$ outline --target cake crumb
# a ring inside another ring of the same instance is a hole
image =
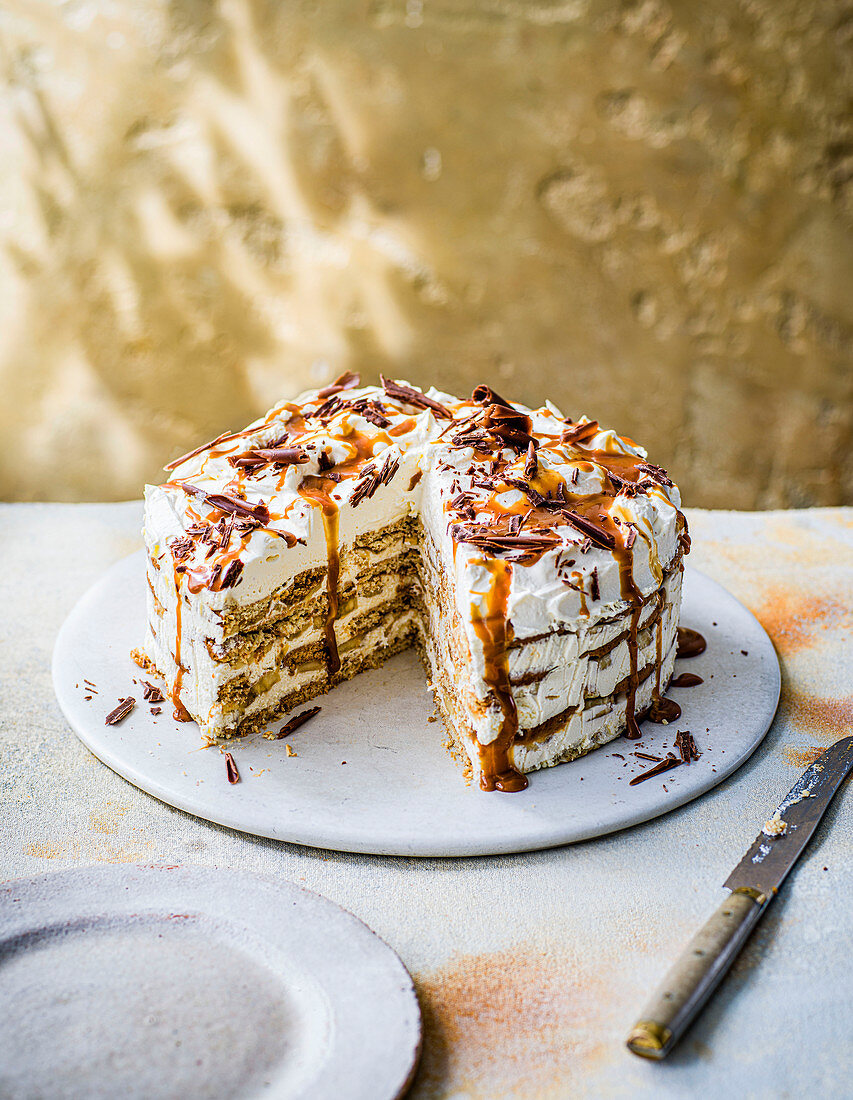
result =
[[[292,747],[289,743],[285,748],[286,755],[289,757],[297,757],[297,753]]]
[[[762,833],[767,836],[773,838],[783,836],[787,833],[788,825],[780,816],[778,809],[776,813],[770,820],[766,821],[762,829]]]

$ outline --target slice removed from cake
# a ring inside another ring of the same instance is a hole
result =
[[[364,387],[349,373],[330,386],[276,407],[246,429],[225,435],[169,465],[170,481],[146,488],[145,535],[148,557],[148,624],[142,659],[163,678],[177,717],[196,720],[209,741],[245,735],[408,646],[419,648],[454,755],[485,790],[521,790],[528,772],[575,758],[623,733],[636,736],[638,716],[659,707],[675,658],[683,556],[690,546],[677,488],[640,447],[587,419],[569,420],[550,404],[532,411],[480,385],[469,400],[384,379],[380,387]]]

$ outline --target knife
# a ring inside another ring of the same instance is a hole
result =
[[[664,979],[627,1039],[627,1046],[634,1054],[654,1060],[663,1060],[682,1036],[727,971],[809,841],[833,797],[853,767],[853,737],[845,737],[828,749],[803,773],[724,884],[731,892],[690,943]]]

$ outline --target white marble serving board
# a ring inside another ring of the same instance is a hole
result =
[[[65,1100],[158,1100],[268,1097],[272,1100],[338,1097],[350,1100],[394,1100],[405,1092],[417,1065],[421,1033],[420,1011],[410,976],[392,950],[355,917],[328,900],[288,882],[260,876],[190,867],[120,865],[86,868],[10,882],[0,888],[0,1092],[5,1098],[61,1097]]]
[[[576,761],[532,774],[526,792],[489,794],[466,784],[461,769],[444,750],[442,723],[429,720],[433,707],[423,670],[412,651],[395,657],[378,670],[364,673],[317,700],[323,711],[283,741],[268,741],[257,735],[230,746],[242,780],[234,786],[227,782],[225,761],[218,748],[203,748],[196,724],[174,722],[168,701],[155,719],[142,699],[139,670],[128,655],[144,635],[144,557],[141,551],[116,564],[78,603],[58,633],[52,673],[58,701],[73,729],[94,754],[123,777],[167,803],[208,820],[252,834],[341,851],[413,856],[469,856],[533,850],[587,839],[647,821],[704,794],[737,769],[757,747],[773,720],[780,692],[780,669],[772,643],[754,616],[716,582],[688,568],[681,624],[699,630],[709,642],[704,655],[676,662],[676,672],[691,671],[705,678],[701,686],[668,692],[682,706],[683,716],[671,726],[643,723],[641,743],[619,739]],[[702,758],[631,787],[628,780],[652,765],[631,755],[637,750],[665,756],[678,729],[692,732]],[[105,726],[105,716],[128,694],[138,699],[134,711],[118,725]],[[97,685],[98,694],[87,701],[85,678]]]

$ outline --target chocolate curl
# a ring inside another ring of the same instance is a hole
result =
[[[210,506],[228,514],[236,514],[253,520],[262,525],[268,524],[270,518],[269,511],[263,502],[253,505],[224,494],[209,494],[199,487],[183,483],[182,487],[185,493],[201,499]]]
[[[360,385],[360,375],[349,371],[344,371],[335,381],[318,392],[318,397],[325,399],[345,390],[356,388]]]
[[[321,706],[315,706],[292,716],[276,735],[273,739],[282,739],[288,736],[298,728],[321,711]]]
[[[226,772],[228,782],[233,785],[240,781],[240,775],[235,761],[231,752],[225,752]]]
[[[532,443],[534,448],[538,448],[538,441],[531,434],[532,425],[528,415],[514,408],[497,395],[488,386],[480,385],[474,391],[474,398],[484,403],[488,397],[494,398],[484,405],[483,413],[477,414],[471,427],[454,438],[454,443],[471,444],[477,445],[476,434],[486,432],[499,441],[519,451],[527,450]]]
[[[564,428],[561,437],[561,442],[577,445],[587,442],[599,432],[599,425],[598,421],[591,421],[586,423],[569,425]]]
[[[528,450],[524,470],[525,476],[529,479],[536,477],[538,469],[538,464],[535,444],[532,438],[528,445]]]
[[[472,391],[472,400],[485,405],[495,404],[509,409],[514,411],[512,405],[505,399],[498,394],[486,384],[480,384]]]
[[[236,456],[229,457],[229,463],[234,467],[240,469],[256,469],[272,463],[280,465],[301,464],[309,460],[308,454],[299,447],[275,447],[273,448],[260,448],[251,450]]]

